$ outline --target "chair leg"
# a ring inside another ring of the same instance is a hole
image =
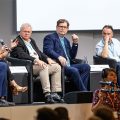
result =
[[[62,68],[61,73],[61,78],[62,90],[62,96],[64,99],[65,93],[65,77],[64,72],[64,68]]]

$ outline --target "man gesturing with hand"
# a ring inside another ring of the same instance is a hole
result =
[[[87,91],[90,70],[90,66],[87,64],[78,64],[80,63],[74,64],[73,59],[75,59],[76,55],[77,55],[78,45],[78,41],[79,39],[77,35],[75,34],[73,34],[71,38],[72,40],[72,45],[71,47],[70,42],[65,36],[67,33],[69,29],[69,22],[67,20],[63,19],[59,19],[57,22],[56,28],[56,32],[53,33],[46,36],[45,35],[43,46],[43,52],[48,56],[59,63],[63,68],[64,66],[65,74],[65,75],[71,77],[71,81],[72,79],[74,84],[75,84],[76,90],[83,91]]]

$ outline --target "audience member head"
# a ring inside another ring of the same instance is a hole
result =
[[[102,70],[102,77],[103,81],[110,81],[116,84],[117,82],[117,75],[115,69],[111,68],[106,68]]]
[[[113,36],[113,27],[110,25],[105,25],[102,29],[102,34],[104,41],[106,37],[109,37],[109,41],[111,41]]]
[[[21,25],[20,30],[20,36],[25,40],[29,40],[31,36],[32,32],[32,28],[30,24],[29,23],[25,23]]]
[[[105,106],[102,106],[98,107],[96,110],[95,108],[94,115],[99,117],[103,120],[115,120],[112,109],[108,108],[110,107]]]
[[[37,110],[37,113],[36,120],[60,120],[57,113],[53,110],[49,108],[45,107],[43,108],[41,108]]]
[[[58,115],[60,119],[61,120],[69,120],[69,114],[67,108],[63,107],[58,107],[54,109],[58,114]]]
[[[89,117],[88,120],[102,120],[100,117],[93,115]]]
[[[7,118],[2,118],[1,116],[0,120],[11,120]]]

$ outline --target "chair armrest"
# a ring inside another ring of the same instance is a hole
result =
[[[12,57],[8,57],[6,58],[8,62],[10,62],[12,66],[22,66],[31,65],[32,63],[32,61],[30,60],[21,59]]]
[[[5,59],[9,62],[10,62],[11,66],[26,66],[26,68],[29,74],[30,73],[32,72],[32,64],[33,64],[31,60],[22,59],[11,57],[10,56]]]
[[[22,59],[11,57],[10,56],[6,58],[7,61],[11,63],[12,66],[25,66],[28,72],[28,89],[29,87],[28,92],[29,102],[32,103],[33,103],[33,67],[32,66],[33,64],[31,60],[28,60]]]

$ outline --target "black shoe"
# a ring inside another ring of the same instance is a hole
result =
[[[6,101],[5,99],[0,99],[0,106],[14,106],[15,104],[16,103]]]
[[[54,101],[51,95],[52,94],[45,96],[46,101],[44,102],[48,103],[53,104],[51,103],[56,103],[56,101]]]
[[[56,93],[51,93],[51,95],[54,101],[58,102],[59,103],[64,103],[64,100]]]

